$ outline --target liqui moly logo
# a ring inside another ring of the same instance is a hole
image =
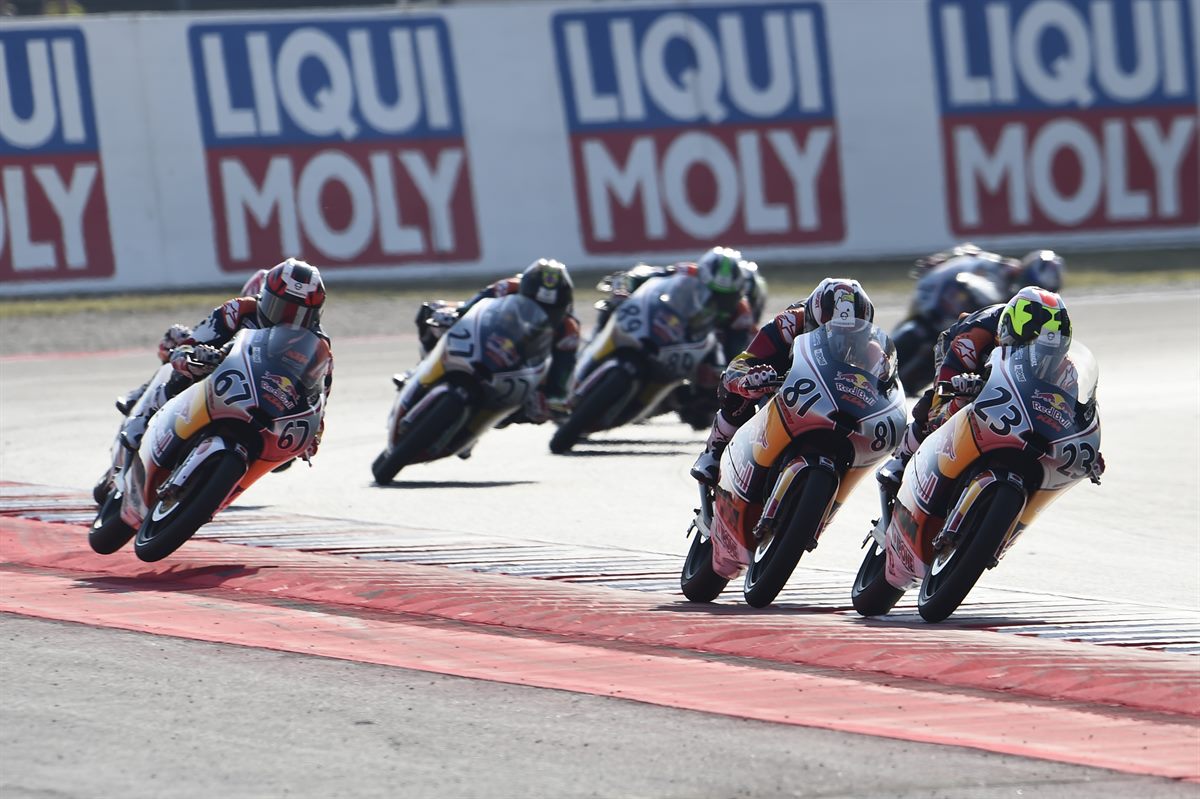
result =
[[[221,268],[231,272],[278,261],[281,255],[299,255],[323,267],[475,259],[479,251],[473,196],[448,33],[440,18],[405,17],[401,19],[194,25],[189,34]]]
[[[598,253],[695,248],[726,240],[740,245],[836,241],[844,236],[843,195],[823,12],[819,6],[807,4],[740,5],[559,13],[552,18],[556,51],[571,143],[575,187],[586,249]]]
[[[0,283],[35,280],[50,281],[112,276],[115,268],[94,111],[86,43],[81,32],[75,28],[0,30]]]
[[[930,7],[938,79],[951,228],[959,235],[1076,229],[1194,226],[1200,221],[1200,148],[1198,144],[1195,51],[1188,0],[933,0]]]

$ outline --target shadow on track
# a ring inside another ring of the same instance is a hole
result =
[[[533,484],[537,481],[525,480],[497,481],[453,481],[413,480],[394,480],[387,484],[371,483],[375,487],[387,489],[412,489],[461,488],[491,488]]]

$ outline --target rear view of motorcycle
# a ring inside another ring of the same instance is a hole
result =
[[[102,485],[109,489],[89,533],[89,545],[100,554],[114,553],[134,537],[134,553],[143,561],[157,561],[173,553],[201,527],[263,475],[306,453],[319,433],[325,409],[325,382],[330,364],[329,344],[307,329],[282,325],[266,329],[240,331],[229,345],[229,352],[213,372],[168,401],[153,415],[136,452],[116,440],[113,446],[113,464]],[[158,381],[169,379],[170,364],[162,367],[139,403],[147,401]]]
[[[550,367],[552,332],[548,317],[540,305],[520,294],[481,300],[449,328],[406,379],[397,381],[397,392],[388,420],[388,443],[372,463],[372,473],[379,484],[388,484],[403,467],[467,452],[484,432],[518,412],[535,392]]]
[[[911,459],[895,498],[881,491],[883,514],[864,543],[868,550],[852,587],[852,605],[864,617],[888,614],[907,589],[919,585],[918,610],[925,621],[943,621],[959,607],[985,570],[995,567],[1022,533],[1048,505],[1084,478],[1099,483],[1100,426],[1095,395],[1098,372],[1093,355],[1076,340],[1067,351],[1035,341],[994,349],[989,361],[990,377],[972,404],[965,406],[925,439]],[[949,384],[939,384],[938,391],[949,392]]]
[[[733,437],[722,456],[717,487],[701,487],[701,505],[692,524],[696,530],[681,573],[681,591],[692,601],[707,602],[717,598],[729,581],[745,570],[744,597],[751,606],[766,607],[778,596],[804,553],[813,549],[825,527],[862,477],[893,450],[906,422],[903,390],[897,379],[895,351],[886,333],[869,322],[855,319],[848,323],[828,324],[794,339],[791,369],[777,391]]]
[[[654,413],[664,399],[696,374],[705,358],[719,345],[714,330],[715,312],[709,305],[709,289],[690,274],[675,274],[649,279],[622,303],[580,355],[568,404],[570,410],[551,440],[550,449],[555,454],[567,453],[587,434],[639,421]]]

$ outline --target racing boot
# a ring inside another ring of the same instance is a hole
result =
[[[707,485],[716,485],[719,475],[719,464],[721,456],[724,450],[737,428],[726,418],[723,411],[719,411],[715,417],[706,444],[705,449],[691,468],[690,473],[692,477],[698,481]]]
[[[907,427],[899,445],[890,459],[884,462],[878,469],[876,473],[876,478],[882,490],[890,500],[896,497],[899,490],[907,464],[919,445],[921,438],[918,433],[917,423],[914,422]]]
[[[124,416],[128,416],[133,407],[145,392],[149,384],[149,380],[147,382],[127,393],[126,395],[118,397],[115,402],[115,406],[120,413]]]
[[[146,431],[150,414],[142,413],[129,418],[123,427],[119,436],[121,444],[132,452],[137,452]]]

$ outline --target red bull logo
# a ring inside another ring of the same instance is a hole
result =
[[[871,381],[866,375],[856,372],[847,373],[839,371],[836,375],[834,381],[836,389],[860,407],[866,407],[870,405],[874,405],[879,397]]]
[[[515,343],[508,337],[496,335],[491,335],[487,341],[485,348],[487,358],[498,368],[503,369],[510,368],[519,362],[520,356]]]
[[[1046,421],[1059,430],[1071,424],[1072,418],[1073,402],[1059,393],[1038,391],[1032,393],[1030,397],[1032,408],[1037,413]]]
[[[294,409],[298,403],[300,394],[295,382],[289,377],[268,372],[260,379],[259,386],[265,396],[283,409],[290,410]]]

